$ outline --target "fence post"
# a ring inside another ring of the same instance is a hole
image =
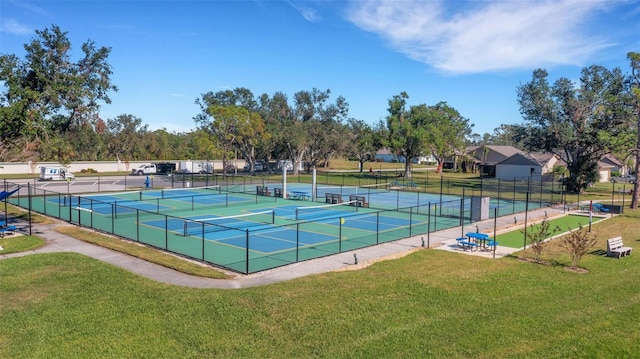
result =
[[[28,187],[28,207],[29,227],[29,235],[32,235],[32,212],[31,214],[32,208],[32,199],[30,183],[27,183]]]
[[[340,217],[339,222],[339,253],[342,253],[342,227],[343,217]]]
[[[296,223],[296,259],[295,261],[296,263],[299,262],[299,223]]]
[[[431,206],[431,202],[428,203],[427,218],[427,242],[430,243],[430,228]]]
[[[376,244],[379,244],[379,222],[380,224],[379,217],[379,212],[380,211],[376,212]]]
[[[248,229],[244,230],[246,231],[246,265],[245,274],[249,274],[249,259],[250,261],[249,254],[249,231]]]

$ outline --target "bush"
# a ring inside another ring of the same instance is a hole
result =
[[[569,234],[563,239],[562,244],[564,248],[568,251],[572,259],[572,267],[578,267],[580,261],[583,256],[596,244],[597,240],[595,235],[591,236],[585,229],[584,231],[581,225],[578,230],[571,231],[571,228]]]
[[[92,168],[89,168],[85,169],[81,169],[80,173],[98,173],[98,171]]]
[[[546,214],[544,218],[539,227],[533,224],[530,226],[530,230],[526,233],[527,240],[534,254],[535,261],[540,261],[542,252],[544,248],[547,243],[546,240],[551,236],[552,232],[560,229],[559,226],[555,226],[555,228],[550,228],[550,223]]]

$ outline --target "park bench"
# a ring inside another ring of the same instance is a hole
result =
[[[336,204],[341,203],[343,202],[342,197],[340,194],[334,193],[325,193],[325,202],[331,204]]]
[[[368,201],[367,200],[365,196],[353,195],[349,195],[349,205],[359,207],[369,207]]]
[[[623,244],[622,237],[618,236],[607,240],[607,256],[619,258],[631,254],[632,248],[630,247],[625,247]]]
[[[267,196],[271,196],[271,192],[269,190],[267,186],[256,186],[256,195]]]

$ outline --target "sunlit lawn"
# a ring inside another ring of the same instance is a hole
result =
[[[600,255],[607,238],[621,235],[626,245],[638,248],[640,241],[640,212],[629,212],[624,215],[599,223],[592,228],[599,241],[594,253],[583,258],[581,265],[588,273],[566,271],[570,259],[556,240],[551,241],[542,257],[555,265],[534,264],[511,257],[494,260],[435,250],[422,250],[403,258],[380,262],[361,270],[321,274],[266,286],[239,290],[191,289],[157,283],[96,260],[72,253],[41,254],[0,260],[0,358],[200,358],[204,357],[273,358],[370,358],[424,358],[428,357],[483,358],[521,357],[549,358],[632,358],[640,351],[640,335],[635,318],[640,317],[640,260],[637,254],[617,260]],[[529,256],[527,250],[516,255]]]
[[[569,215],[560,218],[549,220],[549,237],[551,237],[568,231],[577,229],[581,227],[581,226],[588,230],[589,224],[589,216]],[[497,235],[496,239],[499,245],[514,248],[522,248],[524,244],[525,233],[524,229],[520,229]],[[540,229],[541,223],[539,222],[535,224],[527,225],[527,233],[537,233]],[[592,219],[592,223],[598,222],[602,218],[593,216]]]

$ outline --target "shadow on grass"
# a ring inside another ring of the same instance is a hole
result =
[[[504,257],[507,258],[511,258],[517,260],[540,265],[553,267],[566,268],[574,268],[567,264],[554,259],[547,260],[541,259],[542,260],[537,260],[531,257],[527,257],[525,256],[521,257],[513,254],[509,254]]]
[[[606,256],[607,254],[606,250],[601,249],[597,249],[587,253],[589,254],[599,256]]]

